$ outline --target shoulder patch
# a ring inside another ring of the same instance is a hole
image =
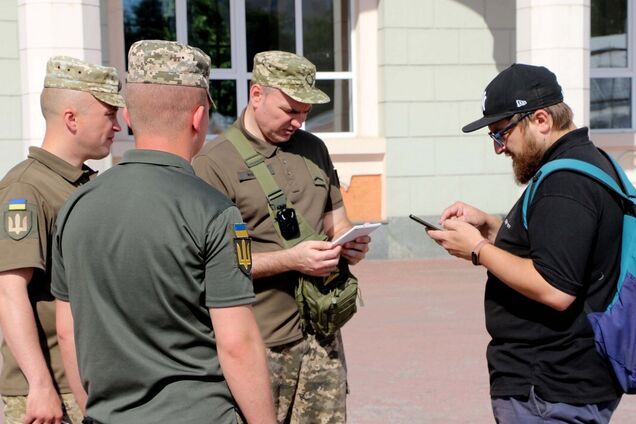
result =
[[[235,238],[234,239],[234,245],[238,268],[249,277],[251,274],[252,263],[251,256],[251,240],[249,237],[246,224],[242,223],[237,223],[233,225]]]
[[[33,229],[33,214],[31,209],[27,207],[26,200],[22,199],[12,199],[7,204],[3,214],[3,225],[5,234],[12,239],[17,241],[23,239],[31,233]]]
[[[248,236],[247,227],[245,223],[236,223],[233,225],[235,236],[235,237],[240,238],[246,238],[250,236]]]
[[[10,199],[8,202],[8,210],[13,211],[24,211],[27,209],[26,206],[26,199]]]

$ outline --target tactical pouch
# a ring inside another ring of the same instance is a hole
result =
[[[323,278],[300,275],[295,294],[301,317],[301,323],[305,332],[315,334],[318,339],[328,339],[334,337],[338,331],[357,312],[358,280],[349,270],[346,260],[340,259],[339,269],[328,277]]]

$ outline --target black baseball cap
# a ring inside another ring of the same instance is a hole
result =
[[[462,132],[468,133],[519,113],[532,111],[559,103],[563,101],[562,87],[558,84],[555,74],[544,67],[524,64],[513,64],[495,77],[488,85],[485,90],[482,102],[483,117],[463,127]]]

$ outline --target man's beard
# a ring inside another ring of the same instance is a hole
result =
[[[516,181],[520,184],[525,184],[529,182],[531,178],[535,175],[539,168],[545,152],[541,148],[536,141],[532,138],[528,132],[525,132],[523,136],[524,140],[524,145],[523,150],[520,154],[512,156],[513,165],[513,169]]]

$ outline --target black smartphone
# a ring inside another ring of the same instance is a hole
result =
[[[413,220],[425,226],[427,229],[432,230],[437,230],[442,231],[445,229],[440,226],[436,224],[427,221],[419,217],[412,214],[408,216]]]

